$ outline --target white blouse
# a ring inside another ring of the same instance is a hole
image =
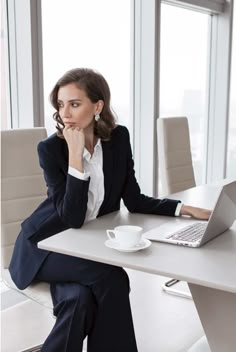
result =
[[[95,145],[93,154],[91,155],[85,147],[83,155],[84,169],[84,173],[82,173],[76,169],[69,166],[68,172],[69,174],[82,180],[87,180],[90,176],[90,181],[89,185],[88,196],[87,210],[86,215],[85,222],[96,218],[98,214],[101,205],[104,199],[104,185],[103,162],[103,157],[101,141],[99,138],[96,145]]]

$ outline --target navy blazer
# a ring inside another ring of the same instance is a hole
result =
[[[43,168],[45,180],[48,188],[48,197],[21,225],[22,229],[16,241],[12,258],[9,269],[13,280],[19,289],[25,289],[34,279],[43,262],[50,252],[37,248],[37,242],[69,228],[80,228],[84,222],[87,208],[89,180],[81,180],[69,174],[68,173],[68,150],[66,141],[55,134],[45,140],[40,142],[38,146],[38,150],[40,166]],[[160,200],[141,194],[140,189],[135,177],[134,168],[128,130],[122,126],[118,126],[112,131],[111,141],[102,141],[103,159],[104,185],[105,188],[104,199],[99,211],[98,217],[120,209],[120,202],[122,198],[125,205],[130,212],[156,214],[174,216],[177,204],[179,201],[167,199]]]

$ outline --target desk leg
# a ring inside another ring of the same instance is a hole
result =
[[[197,310],[204,330],[210,347],[212,352],[236,352],[236,294],[189,283],[189,287]]]

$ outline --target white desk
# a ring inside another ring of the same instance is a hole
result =
[[[199,248],[189,248],[155,242],[148,248],[142,251],[131,253],[122,253],[105,247],[104,243],[107,238],[105,230],[121,224],[133,224],[142,226],[146,231],[167,221],[179,222],[182,218],[174,218],[151,215],[133,214],[128,213],[125,208],[120,211],[115,212],[87,223],[80,229],[69,229],[42,241],[38,244],[39,248],[116,265],[187,281],[190,289],[212,352],[235,352],[236,347],[236,221],[230,230]],[[212,208],[219,192],[219,186],[201,186],[175,194],[172,198],[180,199],[186,204],[204,207]]]

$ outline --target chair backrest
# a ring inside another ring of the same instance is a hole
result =
[[[171,117],[169,118],[161,118],[157,119],[157,136],[160,177],[163,189],[161,194],[166,195],[187,189],[196,186],[193,168],[191,152],[189,130],[188,121],[186,117]]]
[[[42,170],[39,165],[37,150],[37,144],[47,137],[46,128],[31,128],[29,129],[20,129],[1,131],[1,210],[1,230],[2,234],[1,243],[1,252],[2,256],[1,265],[2,269],[8,268],[14,246],[15,241],[20,231],[20,223],[31,214],[35,209],[46,197],[46,187]]]

